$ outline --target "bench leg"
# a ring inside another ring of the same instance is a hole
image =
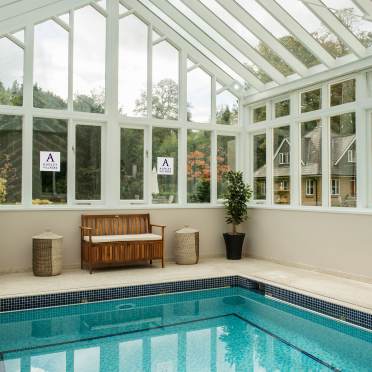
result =
[[[152,258],[150,261],[150,265],[152,265]]]
[[[166,267],[164,265],[164,256],[162,259],[162,268]]]

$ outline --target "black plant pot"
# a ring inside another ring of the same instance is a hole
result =
[[[240,260],[242,256],[242,249],[245,236],[245,233],[238,233],[234,234],[228,233],[224,233],[223,236],[225,241],[226,249],[226,253],[227,259],[236,260]]]

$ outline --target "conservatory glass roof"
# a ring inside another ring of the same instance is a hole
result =
[[[353,71],[353,66],[364,61],[366,67],[372,65],[372,0],[120,0],[119,16],[131,12],[151,23],[160,36],[165,35],[170,40],[186,49],[189,57],[200,63],[209,71],[214,74],[219,82],[225,86],[233,86],[238,96],[248,96],[288,86],[303,79],[314,79],[318,76],[338,70],[344,74]],[[0,37],[4,35],[23,46],[23,35],[17,32],[28,22],[35,23],[58,11],[60,23],[68,26],[69,19],[67,11],[72,7],[81,6],[93,2],[87,0],[67,1],[45,0],[32,1],[22,0],[0,0]],[[106,13],[106,1],[96,1],[96,7]]]

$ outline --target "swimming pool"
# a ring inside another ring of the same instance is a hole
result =
[[[133,372],[142,371],[165,372],[188,371],[338,371],[372,371],[372,332],[343,323],[272,299],[254,291],[236,287],[231,287],[126,299],[42,309],[0,313],[0,372],[63,372],[67,371],[90,372]]]

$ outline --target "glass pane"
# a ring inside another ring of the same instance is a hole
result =
[[[59,204],[67,202],[67,121],[63,120],[43,118],[34,118],[33,123],[33,155],[32,190],[33,204],[41,205],[42,204]],[[41,152],[52,153],[52,158],[46,158],[54,163],[58,160],[53,158],[59,155],[60,161],[60,171],[40,171],[40,163],[44,156]]]
[[[67,109],[68,87],[68,43],[69,33],[54,21],[50,20],[35,26],[34,65],[34,107],[40,108],[63,109]]]
[[[187,173],[188,177],[187,188],[187,201],[191,203],[210,203],[210,163],[211,141],[211,136],[209,131],[192,130],[188,130],[188,134],[187,149],[188,153],[187,160]]]
[[[222,200],[225,189],[225,183],[223,179],[224,174],[231,170],[236,170],[236,138],[233,136],[226,136],[218,135],[217,138],[217,198]]]
[[[262,6],[258,4],[256,0],[237,0],[238,3],[249,13],[263,26],[273,35],[277,38],[279,42],[283,45],[308,68],[313,67],[321,62],[302,44],[300,39],[293,35],[280,23]],[[269,55],[267,57],[275,67],[275,59]],[[292,6],[290,5],[286,7]]]
[[[351,79],[343,82],[332,85],[331,85],[330,89],[331,101],[331,106],[335,106],[355,101],[355,86],[356,82],[355,79]]]
[[[313,120],[311,121],[301,123],[301,191],[302,191],[301,195],[302,205],[313,206],[318,206],[322,205],[322,135],[321,120]]]
[[[87,6],[76,11],[74,17],[74,70],[74,110],[87,112],[100,113],[104,113],[105,95],[105,59],[106,19],[91,6]]]
[[[291,0],[289,5],[287,0],[274,0],[277,2],[298,22],[299,22],[304,29],[311,34],[313,38],[319,42],[322,46],[325,49],[334,57],[341,57],[350,53],[350,49],[333,33],[323,24],[319,18],[312,13],[310,9],[306,6],[302,0]]]
[[[187,117],[188,121],[203,123],[210,122],[211,120],[211,76],[199,68],[197,68],[187,73]]]
[[[153,69],[152,110],[153,117],[161,119],[176,120],[178,117],[179,93],[179,55],[178,50],[165,40],[153,47]],[[141,104],[144,112],[147,104],[146,96],[142,96]]]
[[[273,141],[273,165],[274,183],[273,187],[274,197],[274,204],[290,204],[290,129],[289,125],[284,127],[276,128],[273,131],[274,136]]]
[[[352,0],[322,0],[342,23],[356,36],[365,47],[369,47],[372,46],[372,22],[366,19],[365,15],[355,4]],[[372,7],[372,3],[368,6]]]
[[[21,203],[22,170],[22,116],[0,115],[0,204],[14,204]]]
[[[291,100],[288,99],[278,102],[275,103],[275,118],[277,118],[290,115],[290,101]]]
[[[312,111],[321,109],[321,98],[322,100],[321,93],[321,89],[317,89],[310,91],[302,93],[301,94],[301,113],[304,113]]]
[[[75,175],[76,179],[75,188],[75,196],[76,200],[101,200],[101,126],[77,125],[76,128],[76,166]]]
[[[254,185],[253,189],[254,193],[254,200],[266,200],[266,134],[261,134],[253,136],[253,163],[254,181]]]
[[[178,129],[158,128],[153,128],[152,133],[152,159],[151,189],[152,193],[153,203],[177,203],[178,189],[177,190],[178,182]],[[168,170],[170,173],[166,174]]]
[[[135,15],[130,15],[120,20],[119,37],[119,109],[120,113],[126,116],[137,117],[143,117],[147,116],[147,105],[142,104],[147,101],[147,56],[148,34],[148,26],[140,20]]]
[[[22,106],[23,102],[23,49],[5,37],[0,38],[0,104],[18,106]]]
[[[123,200],[143,200],[144,196],[144,129],[139,129],[121,128],[121,160],[120,165],[121,175],[120,198]]]
[[[266,105],[259,107],[253,109],[253,123],[264,121],[266,120]]]
[[[331,196],[331,206],[336,207],[356,207],[356,173],[357,169],[356,142],[355,113],[349,113],[345,114],[330,117],[331,135],[330,142],[331,160],[331,182],[330,186]]]
[[[237,125],[238,123],[239,102],[237,98],[230,92],[225,90],[216,96],[216,123],[218,124],[233,125]]]

